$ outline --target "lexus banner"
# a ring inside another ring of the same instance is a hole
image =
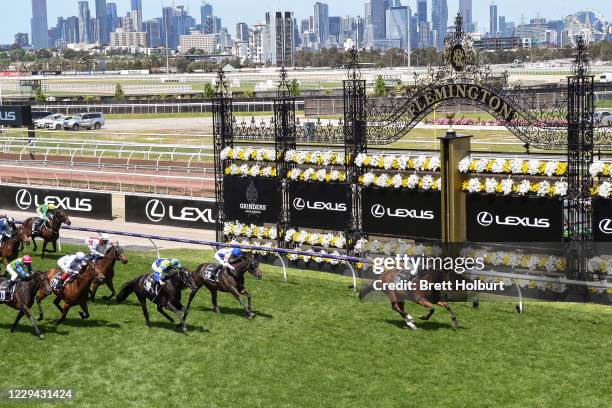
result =
[[[38,206],[45,203],[50,204],[54,204],[58,207],[65,210],[70,216],[98,219],[112,220],[112,195],[108,193],[102,193],[85,191],[67,190],[55,190],[27,187],[5,186],[0,186],[0,208],[21,211],[25,211],[35,213]]]
[[[214,201],[207,201],[191,199],[180,199],[160,197],[125,195],[125,218],[127,222],[150,224],[187,228],[208,229],[215,229],[216,223],[216,207]]]
[[[0,125],[5,126],[14,126],[12,127],[26,126],[30,125],[32,122],[31,106],[27,105],[5,105],[0,107]]]
[[[553,198],[541,197],[515,197],[479,194],[467,194],[466,207],[467,240],[474,242],[561,242],[563,238],[563,218],[562,201]]]
[[[289,184],[289,202],[290,224],[297,227],[314,228],[339,231],[346,229],[349,225],[351,219],[352,209],[351,205],[352,201],[350,186],[343,184],[291,181]]]
[[[276,178],[252,177],[244,177],[229,175],[224,177],[224,205],[225,215],[228,220],[234,220],[256,224],[267,223],[277,223],[280,219],[282,203],[281,188],[281,184],[280,179]]]
[[[374,234],[383,234],[401,237],[410,237],[430,239],[441,239],[441,193],[437,191],[428,191],[393,189],[386,189],[375,187],[363,187],[362,192],[362,227],[364,232]]]
[[[593,222],[592,220],[593,235],[594,241],[603,242],[612,242],[612,200],[597,197],[592,199],[592,208],[593,212],[592,216]]]

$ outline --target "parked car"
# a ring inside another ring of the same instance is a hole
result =
[[[82,113],[70,117],[64,120],[63,125],[64,129],[69,129],[77,131],[83,128],[90,129],[100,129],[105,123],[102,113]]]
[[[55,121],[64,117],[63,115],[59,114],[53,114],[43,118],[35,120],[33,122],[36,128],[47,128],[50,123]]]
[[[46,125],[48,129],[61,130],[63,127],[64,121],[71,117],[67,116],[59,115],[59,117],[51,121],[48,121]]]
[[[596,112],[594,118],[595,124],[599,126],[612,126],[612,113],[607,111],[599,111],[601,112]]]

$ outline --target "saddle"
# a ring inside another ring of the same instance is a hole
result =
[[[221,270],[222,270],[222,265],[218,265],[212,264],[207,266],[205,270],[203,272],[203,278],[212,282],[218,282],[218,275]]]
[[[16,289],[20,284],[20,281],[18,281],[10,288],[11,284],[9,280],[7,280],[0,283],[0,303],[3,303],[10,302],[12,299]]]

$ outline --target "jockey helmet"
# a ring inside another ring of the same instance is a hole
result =
[[[106,233],[102,233],[104,234],[101,234],[100,239],[101,237],[101,240],[106,242],[110,240],[110,236]]]
[[[56,208],[55,204],[48,204],[48,209],[51,210],[55,210],[57,207]]]
[[[81,261],[83,261],[86,257],[86,255],[82,252],[77,252],[76,254],[76,258]]]
[[[239,248],[233,248],[231,254],[234,257],[238,257],[242,256],[242,250]]]
[[[175,258],[174,257],[171,261],[172,268],[173,267],[178,267],[180,264],[179,260]]]
[[[30,255],[26,255],[22,257],[22,262],[26,264],[31,264],[32,262],[32,257]]]
[[[15,223],[14,219],[13,218],[9,216],[10,217],[7,217],[8,224],[9,223]]]

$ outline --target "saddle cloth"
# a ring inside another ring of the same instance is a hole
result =
[[[10,302],[11,301],[16,288],[17,288],[20,283],[21,282],[17,282],[13,287],[12,290],[9,290],[10,281],[7,280],[0,283],[0,303]]]
[[[203,271],[203,275],[204,279],[214,282],[218,282],[218,275],[221,269],[222,269],[220,265],[216,265],[212,264],[207,266],[205,270]]]
[[[144,290],[153,296],[157,296],[159,292],[159,289],[160,285],[156,284],[153,279],[152,274],[147,277],[147,278],[144,283]]]

